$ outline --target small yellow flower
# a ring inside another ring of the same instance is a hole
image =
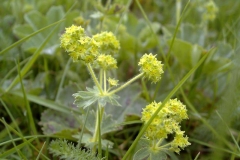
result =
[[[66,30],[64,34],[60,37],[61,43],[61,47],[65,49],[69,54],[72,58],[74,62],[77,61],[81,60],[85,62],[86,63],[94,63],[98,57],[98,61],[99,66],[106,70],[109,69],[113,68],[117,68],[116,61],[113,57],[109,56],[104,56],[106,55],[99,56],[99,52],[100,53],[108,55],[113,55],[113,54],[118,52],[120,48],[119,42],[116,38],[112,32],[103,32],[99,34],[94,35],[91,39],[91,37],[85,35],[84,29],[80,26],[71,25],[73,26],[66,28]]]
[[[176,133],[176,134],[173,141],[171,143],[171,148],[169,148],[179,154],[180,148],[183,149],[188,146],[192,144],[188,142],[188,138],[186,135],[184,138],[184,131],[183,131]]]
[[[117,86],[118,84],[118,80],[110,78],[108,78],[108,83],[109,81],[110,86]]]
[[[87,36],[83,37],[81,37],[78,42],[79,42],[78,50],[77,51],[79,54],[79,59],[83,60],[86,63],[93,63],[95,61],[99,54],[98,49],[98,43],[93,39]]]
[[[70,27],[66,28],[66,32],[65,33],[75,37],[80,38],[78,37],[84,34],[84,29],[80,26],[73,25]]]
[[[112,32],[101,32],[101,33],[94,35],[93,38],[95,41],[99,43],[99,52],[104,54],[108,54],[112,55],[118,52],[120,48],[120,46],[119,42],[115,36]]]
[[[217,11],[218,13],[218,8],[214,2],[215,1],[211,0],[207,2],[204,7],[205,7],[205,12],[203,14],[203,19],[206,20],[213,21],[216,17]]]
[[[92,38],[85,35],[84,30],[81,26],[77,26],[73,25],[71,27],[67,28],[66,29],[65,33],[61,36],[60,41],[61,39],[61,47],[65,49],[69,54],[72,58],[74,62],[81,60],[85,62],[86,63],[93,63],[96,59],[99,54],[99,44],[93,39]]]
[[[84,31],[84,30],[81,26],[77,26],[73,25],[69,27],[67,27],[65,32],[60,38],[61,42],[60,46],[66,50],[66,53],[67,51],[72,58],[74,62],[78,60],[80,55],[79,54],[79,50],[78,52],[79,46],[79,39],[83,36],[85,36]]]
[[[151,81],[155,83],[158,82],[161,78],[161,74],[163,74],[164,73],[163,68],[163,64],[161,64],[161,61],[158,61],[155,56],[151,53],[149,54],[144,54],[141,58],[138,64],[141,68],[140,67],[140,72],[144,73],[144,76],[151,80]]]
[[[171,99],[164,105],[167,106],[163,108],[162,111],[163,112],[167,115],[171,116],[172,118],[173,119],[177,121],[178,122],[182,121],[184,119],[188,119],[187,110],[186,111],[186,106],[182,104],[179,100],[175,99]]]
[[[116,59],[111,56],[112,55],[106,55],[102,54],[98,56],[97,59],[97,63],[102,69],[106,70],[110,69],[117,68],[117,63]]]

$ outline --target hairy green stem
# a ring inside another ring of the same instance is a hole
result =
[[[101,144],[102,146],[101,139],[101,127],[104,110],[104,107],[101,107],[99,104],[98,109],[98,157],[102,158],[102,147]]]
[[[158,148],[165,148],[171,145],[171,143],[167,143],[167,144],[161,146]]]
[[[105,93],[107,89],[106,84],[106,80],[107,82],[106,77],[106,70],[103,70],[103,81],[104,87],[104,91]]]
[[[101,107],[99,104],[98,107],[96,114],[96,117],[95,130],[93,137],[93,142],[97,142],[98,144],[98,153],[101,158],[102,153],[101,144],[101,125],[104,111],[104,107]],[[94,146],[93,150],[95,153],[96,147],[96,146]]]
[[[86,65],[94,82],[97,87],[99,90],[101,94],[102,95],[103,95],[103,91],[101,86],[98,81],[92,68],[90,64],[88,62]]]
[[[110,92],[108,95],[111,95],[121,90],[133,82],[140,78],[145,74],[143,73],[141,73],[139,74],[128,81],[124,84],[122,85],[118,88]]]
[[[103,85],[103,69],[101,69],[99,74],[99,78],[101,89]]]
[[[157,143],[157,147],[158,146],[162,143],[163,139],[162,137]]]
[[[150,93],[148,91],[146,84],[144,80],[146,78],[142,78],[142,82],[141,80],[143,88],[143,92],[146,97],[147,102],[151,102]]]

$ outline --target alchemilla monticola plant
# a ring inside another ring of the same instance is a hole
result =
[[[70,55],[74,62],[84,63],[88,70],[94,83],[93,87],[83,91],[73,94],[75,98],[75,104],[80,108],[88,110],[90,106],[94,107],[92,113],[95,117],[93,125],[94,129],[86,125],[82,130],[81,136],[78,135],[79,143],[84,143],[86,147],[90,149],[95,154],[98,148],[98,158],[102,159],[101,150],[112,147],[112,142],[102,139],[103,134],[116,130],[116,125],[114,121],[112,121],[112,129],[105,130],[104,127],[106,121],[110,122],[109,116],[105,112],[105,107],[108,103],[119,106],[117,92],[123,89],[136,80],[143,77],[153,83],[159,82],[163,73],[163,65],[152,53],[142,55],[138,64],[140,68],[139,71],[140,73],[125,83],[121,85],[118,84],[118,80],[113,77],[110,77],[109,71],[117,68],[117,61],[114,57],[120,49],[120,43],[112,32],[102,32],[89,37],[86,33],[83,27],[73,25],[67,29],[61,37],[61,47]],[[177,153],[182,149],[189,145],[188,138],[180,128],[180,122],[183,120],[188,118],[186,107],[178,99],[170,99],[156,115],[146,130],[144,135],[142,138],[146,140],[148,145],[143,148],[146,151],[145,154],[140,154],[141,149],[137,151],[134,159],[143,159],[147,157],[150,159],[160,159],[165,159],[166,157],[167,151],[173,151]],[[143,108],[141,120],[144,124],[148,122],[155,112],[161,106],[161,102],[153,102],[144,108]],[[88,115],[84,115],[79,118],[83,121],[82,124],[86,124]],[[171,133],[174,137],[173,140],[168,143],[165,141]],[[95,70],[99,70],[98,75],[96,75]],[[87,133],[83,133],[83,130],[87,130]],[[88,112],[84,112],[83,114],[88,114]],[[50,149],[53,153],[55,151]]]

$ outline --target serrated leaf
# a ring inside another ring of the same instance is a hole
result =
[[[74,99],[72,95],[73,93],[77,92],[77,89],[75,85],[74,84],[70,84],[64,87],[65,88],[60,89],[60,91],[58,99],[55,100],[61,104],[64,104],[66,106],[73,106],[73,103]]]
[[[50,152],[55,156],[57,156],[61,159],[70,160],[100,160],[105,158],[99,158],[95,156],[95,153],[93,153],[87,150],[82,150],[77,147],[75,147],[73,143],[69,142],[68,142],[65,140],[55,140],[50,143],[49,148]]]
[[[85,109],[85,108],[90,106],[91,105],[98,100],[97,99],[96,97],[92,97],[87,99],[85,97],[86,100],[80,98],[82,97],[75,97],[75,99],[74,104],[78,106],[77,107]]]
[[[117,101],[116,99],[119,98],[117,95],[110,95],[112,96],[106,95],[107,96],[101,95],[101,94],[98,89],[98,88],[94,86],[93,88],[88,88],[87,86],[87,91],[80,91],[77,93],[76,93],[72,95],[75,97],[74,105],[75,103],[79,108],[83,108],[84,109],[89,106],[96,102],[98,102],[99,105],[103,107],[107,104],[107,102],[113,105],[120,105]]]

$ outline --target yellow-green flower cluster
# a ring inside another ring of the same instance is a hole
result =
[[[79,26],[72,25],[72,26],[68,28],[67,27],[65,32],[61,37],[61,47],[65,49],[69,54],[72,57],[73,61],[77,61],[81,60],[85,62],[86,63],[92,63],[96,61],[96,59],[98,59],[98,63],[100,67],[103,67],[103,69],[108,69],[111,67],[116,68],[116,60],[111,57],[107,56],[103,57],[105,56],[100,55],[100,53],[107,54],[112,54],[117,52],[120,48],[119,42],[113,34],[114,33],[108,32],[103,32],[99,34],[97,34],[92,37],[87,36],[85,33],[83,28]],[[106,60],[105,62],[102,60]]]
[[[99,43],[99,52],[101,53],[108,54],[112,55],[118,52],[120,48],[120,46],[119,42],[116,38],[112,32],[102,32],[93,36],[93,39]]]
[[[87,36],[83,37],[82,36],[79,40],[79,50],[76,51],[79,53],[80,57],[80,59],[87,63],[92,63],[96,59],[99,54],[98,49],[98,43],[93,39]]]
[[[179,154],[180,150],[180,148],[183,149],[187,146],[192,144],[188,142],[188,138],[186,135],[184,138],[184,131],[178,131],[180,132],[176,132],[174,139],[171,143],[171,145],[170,150],[171,150]]]
[[[61,47],[65,49],[68,52],[74,52],[78,44],[78,40],[83,36],[84,36],[84,29],[82,27],[73,25],[71,27],[67,28],[66,29],[65,34],[62,35],[60,39],[61,41]]]
[[[216,17],[217,11],[218,13],[218,8],[214,2],[215,1],[211,0],[207,2],[204,7],[205,8],[205,12],[203,14],[203,19],[206,20],[213,21]]]
[[[168,148],[178,153],[180,151],[179,147],[182,149],[191,144],[188,142],[188,138],[186,135],[184,138],[184,131],[181,131],[180,127],[180,123],[183,119],[187,119],[188,117],[186,107],[179,100],[175,99],[170,99],[163,107],[156,116],[148,127],[145,133],[145,137],[152,141],[159,140],[163,139],[168,137],[168,134],[175,134],[174,140],[171,143],[171,148]],[[145,123],[149,122],[148,121],[159,107],[160,107],[162,103],[161,102],[157,103],[156,102],[152,102],[152,103],[148,105],[144,108],[142,112],[142,116],[141,120]]]
[[[118,84],[118,80],[114,79],[109,77],[108,80],[109,85],[112,86],[117,86]]]
[[[164,73],[163,68],[163,64],[161,64],[161,61],[158,61],[155,56],[156,55],[152,55],[152,53],[148,54],[144,54],[141,58],[138,64],[141,68],[140,67],[140,72],[144,73],[144,76],[151,80],[151,81],[155,83],[158,82],[161,78],[161,74]]]
[[[102,54],[98,56],[97,59],[97,63],[100,67],[101,68],[105,70],[108,70],[113,68],[117,68],[117,63],[116,59],[111,56],[112,55],[106,55]]]
[[[67,28],[66,27],[66,31],[61,37],[61,47],[65,49],[67,51],[74,61],[82,60],[87,63],[91,63],[95,60],[99,53],[98,50],[98,45],[96,41],[95,41],[91,38],[85,35],[84,29],[80,26],[78,26],[72,25],[71,27]]]

